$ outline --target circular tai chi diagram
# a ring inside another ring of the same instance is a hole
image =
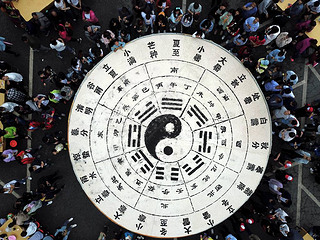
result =
[[[179,34],[156,34],[134,40],[118,51],[107,56],[87,75],[76,96],[71,110],[68,133],[70,157],[78,180],[86,194],[99,210],[114,222],[131,231],[144,235],[155,237],[183,237],[204,231],[220,223],[229,217],[246,202],[256,189],[265,170],[271,146],[271,130],[270,115],[263,94],[252,76],[235,57],[221,47],[211,42]]]

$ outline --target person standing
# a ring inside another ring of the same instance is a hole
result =
[[[76,225],[78,224],[73,224],[68,227],[68,225],[73,219],[74,218],[70,218],[60,227],[62,228],[57,229],[54,235],[55,237],[55,239],[62,240],[67,240],[71,230],[72,229],[78,226]]]
[[[27,180],[32,180],[32,177],[27,177],[25,178],[24,178],[20,180],[12,180],[4,185],[2,189],[1,188],[0,193],[6,194],[10,194],[12,193],[14,189],[19,189],[20,185],[23,184],[25,185]]]
[[[18,73],[12,72],[8,73],[6,73],[2,78],[2,80],[6,81],[6,85],[11,85],[11,83],[13,83],[12,85],[17,85],[21,83],[22,83],[23,79],[22,75]]]
[[[41,44],[41,40],[38,38],[34,36],[32,36],[28,34],[23,34],[21,38],[22,41],[30,46],[30,49],[31,47],[33,51],[37,51],[37,52],[41,51],[45,51],[47,52],[51,50],[50,48],[46,47]]]
[[[56,39],[51,39],[50,44],[51,49],[56,50],[57,52],[57,57],[61,59],[63,59],[61,53],[66,50],[73,54],[74,55],[76,55],[75,49],[72,48],[66,45],[65,44],[62,38],[58,38]]]
[[[200,16],[200,14],[202,11],[202,7],[198,2],[194,2],[190,4],[188,8],[188,12],[192,15],[195,22],[197,22]]]
[[[32,22],[36,25],[37,25],[40,30],[40,31],[45,33],[45,36],[48,36],[50,32],[50,30],[51,22],[49,20],[43,13],[39,12],[33,12],[32,15]]]
[[[11,48],[8,43],[4,41],[5,39],[4,37],[0,37],[0,52],[5,52],[10,54],[14,54],[16,57],[20,55],[19,53],[15,52],[10,49]]]

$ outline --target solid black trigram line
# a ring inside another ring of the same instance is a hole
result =
[[[142,150],[140,150],[133,155],[131,157],[134,161],[135,162],[136,162],[141,159],[143,158],[147,163],[148,164],[144,164],[144,166],[140,168],[141,170],[144,174],[148,171],[154,167],[154,165],[150,161],[145,155]]]
[[[178,181],[179,169],[179,168],[172,167],[171,170],[171,180],[174,181]]]
[[[205,164],[204,163],[202,160],[203,159],[198,156],[200,155],[195,155],[197,156],[193,157],[193,162],[194,160],[197,165],[196,167],[192,169],[188,164],[185,164],[182,168],[187,172],[189,176],[191,175]]]
[[[147,110],[142,113],[139,111],[138,110],[135,114],[135,116],[138,116],[138,119],[141,120],[141,123],[145,121],[156,112],[157,112],[157,107],[156,109],[155,105],[149,106],[153,103],[151,101],[149,102],[144,106],[149,107]]]
[[[183,101],[182,99],[166,98],[162,98],[162,100],[161,104],[165,106],[162,106],[162,109],[175,110],[180,110],[178,111],[182,110]]]
[[[130,124],[129,126],[128,137],[128,147],[140,147],[141,131],[141,125],[134,125]],[[132,133],[136,133],[137,135],[135,139],[132,139]]]
[[[164,167],[156,167],[156,179],[161,180],[165,179],[164,178]]]
[[[207,143],[208,139],[212,139],[212,132],[202,131],[200,131],[199,136],[201,138],[203,138],[203,146],[199,145],[198,150],[199,152],[210,153],[211,151],[211,146],[207,146]]]
[[[197,125],[200,127],[208,121],[208,119],[200,109],[195,105],[192,107],[191,105],[191,112],[189,109],[187,112],[191,117],[195,115],[198,119],[200,121],[196,121]]]

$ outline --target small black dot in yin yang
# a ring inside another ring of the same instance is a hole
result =
[[[167,146],[164,148],[164,153],[167,155],[171,155],[173,153],[173,149],[171,147]]]

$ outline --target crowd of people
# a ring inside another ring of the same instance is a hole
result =
[[[27,44],[34,52],[45,52],[54,51],[60,60],[71,56],[70,68],[57,72],[54,66],[46,66],[42,69],[38,69],[38,76],[43,86],[51,86],[49,94],[41,93],[31,96],[26,91],[24,77],[20,74],[16,65],[25,63],[0,61],[0,76],[6,84],[6,89],[0,89],[0,94],[4,94],[6,100],[0,107],[0,119],[4,127],[0,133],[6,143],[6,148],[1,154],[1,162],[18,162],[23,165],[30,164],[29,170],[31,175],[44,171],[53,165],[49,156],[42,157],[35,154],[43,147],[52,149],[52,154],[56,155],[66,149],[66,131],[56,131],[56,124],[66,115],[57,110],[57,104],[70,106],[74,95],[89,70],[107,54],[123,48],[127,42],[147,34],[170,32],[183,32],[197,38],[209,39],[223,46],[239,59],[256,79],[264,94],[272,117],[273,145],[266,173],[259,187],[246,204],[227,220],[232,226],[231,230],[225,222],[208,232],[199,237],[206,240],[217,239],[235,240],[240,239],[263,239],[250,231],[250,225],[259,224],[264,231],[275,239],[284,239],[295,240],[302,239],[286,211],[292,204],[291,194],[285,189],[296,177],[289,173],[293,164],[308,164],[314,162],[310,168],[310,174],[314,175],[316,183],[320,183],[320,164],[318,160],[320,149],[318,138],[320,131],[318,119],[320,108],[320,101],[311,102],[299,108],[292,87],[299,82],[298,74],[284,63],[308,59],[307,64],[315,68],[320,60],[318,43],[316,39],[309,38],[306,34],[314,29],[320,14],[320,0],[298,0],[283,11],[277,6],[278,0],[266,0],[249,2],[235,9],[230,8],[227,0],[213,0],[210,11],[205,11],[200,1],[193,1],[184,12],[181,6],[173,6],[170,0],[132,0],[132,8],[120,7],[107,26],[102,26],[94,9],[78,0],[55,0],[52,8],[45,12],[34,12],[30,21],[25,21],[11,0],[0,0],[1,11],[7,15],[16,28],[22,28],[25,32],[21,37],[21,44]],[[26,192],[14,203],[15,211],[4,218],[0,219],[0,225],[10,223],[5,227],[8,231],[16,225],[23,229],[21,236],[34,240],[47,239],[67,239],[70,232],[78,224],[69,224],[74,218],[69,219],[52,235],[45,232],[36,220],[36,210],[51,204],[64,187],[58,180],[62,178],[58,171],[42,176],[37,183],[37,188],[30,192]],[[44,131],[43,144],[36,148],[21,150],[16,149],[17,141],[32,140],[29,132],[37,133]],[[1,194],[10,194],[33,177],[25,177],[21,179],[14,179],[5,184],[0,190]],[[4,35],[0,40],[0,54],[13,54],[19,60],[20,55]],[[81,21],[85,22],[83,28],[85,39],[74,37],[74,27]],[[320,226],[310,226],[309,233],[315,239],[320,239]],[[111,236],[115,239],[131,239],[134,234],[121,232]],[[88,51],[81,50],[81,44],[84,40],[90,43]],[[50,37],[50,46],[44,46],[42,39]],[[69,46],[69,42],[78,43],[79,48],[75,49]],[[107,235],[101,231],[99,240],[107,239]],[[2,234],[0,239],[14,239]],[[136,239],[144,239],[140,235]],[[34,118],[28,119],[31,114]]]

